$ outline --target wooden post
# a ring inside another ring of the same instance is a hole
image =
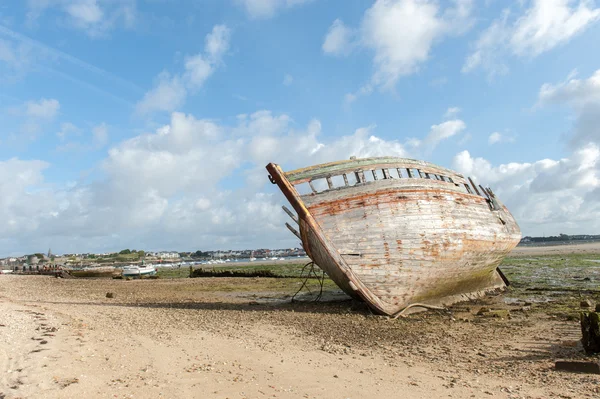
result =
[[[582,344],[584,349],[586,353],[591,354],[600,353],[600,314],[597,312],[582,312],[581,315]]]

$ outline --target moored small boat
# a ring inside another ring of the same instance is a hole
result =
[[[285,172],[277,164],[266,165],[272,183],[277,184],[296,212],[284,209],[299,227],[299,231],[287,223],[287,227],[300,239],[307,254],[340,288],[353,297],[362,299],[377,312],[388,315],[396,315],[409,307],[447,305],[505,287],[507,282],[497,267],[505,256],[518,244],[521,234],[515,219],[489,188],[478,186],[458,173],[427,162],[403,158],[381,157],[336,162]]]
[[[140,266],[130,265],[132,266],[127,266],[123,268],[122,274],[123,278],[128,278],[142,277],[151,276],[156,274],[156,268],[152,265]]]

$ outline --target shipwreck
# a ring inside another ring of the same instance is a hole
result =
[[[498,267],[502,260],[518,243],[521,237],[519,226],[511,214],[490,189],[475,185],[473,180],[453,171],[427,162],[410,159],[387,157],[357,159],[353,157],[349,160],[317,165],[286,172],[273,162],[267,165],[270,181],[278,186],[296,212],[284,208],[297,224],[298,230],[286,222],[287,227],[300,239],[308,256],[348,295],[363,300],[378,313],[394,316],[415,306],[433,306],[448,305],[506,287],[508,282]]]

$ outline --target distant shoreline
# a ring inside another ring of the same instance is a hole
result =
[[[558,242],[538,243],[518,246],[510,252],[508,256],[515,257],[513,256],[532,255],[554,255],[578,253],[583,254],[600,254],[600,241],[593,241],[595,242],[571,243]]]

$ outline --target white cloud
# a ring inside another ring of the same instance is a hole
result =
[[[567,103],[578,108],[590,103],[600,103],[600,68],[591,75],[588,79],[577,79],[573,78],[569,79],[565,82],[554,85],[547,83],[540,88],[539,95],[539,102],[542,104],[563,103]]]
[[[108,32],[120,25],[128,28],[132,27],[137,18],[136,1],[132,0],[107,1],[93,0],[27,0],[27,6],[28,10],[27,15],[27,20],[29,25],[35,25],[47,10],[54,9],[59,11],[70,26],[83,31],[91,37],[101,37],[106,36]]]
[[[109,138],[109,129],[106,123],[99,124],[91,128],[91,134],[87,135],[87,137],[81,138],[82,134],[81,129],[71,123],[61,123],[61,129],[57,134],[62,143],[56,147],[56,151],[61,152],[75,152],[81,154],[102,149],[104,147],[108,144]],[[65,141],[69,138],[73,138],[75,135],[81,139],[74,141]]]
[[[283,81],[283,85],[285,86],[289,86],[293,84],[294,79],[292,75],[288,74],[287,73],[284,77]]]
[[[56,133],[57,137],[62,141],[63,141],[70,136],[75,135],[79,135],[80,131],[78,127],[73,124],[69,122],[63,122],[65,123],[61,123],[61,126],[60,131]]]
[[[186,71],[184,75],[186,79],[192,87],[201,87],[209,76],[213,73],[213,67],[209,61],[205,59],[202,54],[198,54],[188,58],[185,63],[185,69]]]
[[[231,33],[231,30],[225,25],[214,25],[212,32],[205,37],[205,52],[208,58],[212,63],[216,64],[220,63],[223,55],[228,51]]]
[[[10,194],[0,196],[0,217],[7,222],[0,226],[0,251],[32,251],[40,245],[62,251],[115,250],[127,247],[150,249],[204,249],[296,246],[299,242],[282,227],[286,218],[279,207],[286,202],[278,190],[268,183],[264,166],[269,162],[276,162],[286,170],[318,163],[344,159],[354,155],[360,157],[388,155],[413,156],[402,143],[377,137],[375,125],[360,128],[344,136],[328,140],[318,119],[299,127],[289,115],[263,110],[247,115],[239,115],[234,125],[225,125],[176,112],[172,113],[170,122],[152,133],[142,134],[112,146],[98,168],[102,177],[87,183],[79,182],[66,188],[46,185],[41,172],[49,166],[46,162],[13,160],[0,163],[0,192]],[[514,213],[526,234],[591,232],[599,228],[600,204],[594,190],[600,190],[600,147],[594,143],[578,148],[569,158],[528,163],[512,163],[496,166],[467,152],[458,153],[454,161],[454,167],[493,189]],[[433,147],[467,129],[463,121],[455,119],[432,126],[426,137],[419,139],[420,148]],[[94,133],[104,141],[106,125],[99,125]],[[242,177],[242,182],[231,178]]]
[[[32,51],[31,46],[25,43],[15,43],[11,41],[0,39],[0,63],[5,65],[10,72],[15,75],[23,74],[26,69],[28,68],[32,58]],[[0,78],[0,81],[6,80],[7,76],[4,76],[4,78]]]
[[[505,74],[508,70],[505,60],[507,54],[522,57],[535,57],[567,42],[585,30],[600,19],[600,8],[595,8],[595,2],[586,0],[533,0],[530,5],[520,16],[516,16],[509,10],[504,10],[502,16],[496,20],[485,30],[481,34],[474,46],[474,50],[467,58],[463,67],[463,72],[469,72],[479,67],[483,68],[491,75]]]
[[[443,23],[438,17],[438,9],[437,4],[410,0],[400,1],[385,1],[379,0],[365,14],[362,24],[362,43],[375,51],[374,63],[376,71],[373,77],[373,83],[388,88],[394,86],[400,76],[407,75],[414,73],[419,65],[428,58],[430,49],[435,39],[442,34],[444,27]]]
[[[187,96],[187,92],[186,88],[178,76],[171,76],[168,72],[164,71],[157,77],[157,83],[155,87],[146,93],[140,102],[136,106],[136,111],[141,114],[145,114],[156,111],[164,111],[168,112],[178,108],[183,105]]]
[[[596,71],[593,75],[586,79],[569,78],[564,82],[556,84],[545,84],[540,88],[538,106],[560,105],[572,108],[575,116],[568,116],[574,121],[569,156],[558,160],[544,159],[531,163],[511,163],[494,166],[486,159],[472,156],[469,152],[463,151],[454,158],[454,168],[468,175],[475,176],[478,181],[491,187],[515,216],[525,234],[534,235],[566,233],[596,233],[600,228],[600,119],[600,71]],[[490,141],[503,141],[504,135],[499,133],[490,136]]]
[[[466,128],[466,124],[462,120],[456,119],[454,120],[449,120],[437,125],[433,125],[429,134],[424,141],[426,143],[430,143],[431,146],[435,146],[441,141],[451,137],[457,134],[462,131]]]
[[[444,116],[446,118],[450,118],[456,116],[462,110],[458,107],[449,107],[445,113]]]
[[[501,132],[493,132],[488,138],[488,143],[489,145],[493,145],[499,143],[511,143],[515,141],[515,137],[500,133]]]
[[[452,119],[454,120],[449,120],[436,125],[432,125],[429,134],[423,139],[411,138],[407,144],[415,150],[425,150],[428,154],[437,147],[439,143],[458,134],[466,129],[466,125],[465,122],[459,119]]]
[[[60,108],[59,100],[42,98],[36,101],[28,101],[20,106],[9,108],[7,112],[20,118],[18,134],[12,133],[9,136],[12,141],[19,145],[25,144],[30,141],[35,140],[45,127],[52,124]]]
[[[81,24],[86,25],[95,24],[101,21],[104,16],[104,13],[95,0],[85,0],[83,1],[77,1],[70,4],[65,4],[65,11],[76,21]]]
[[[511,45],[515,54],[522,56],[538,55],[568,41],[573,37],[586,29],[590,24],[594,23],[600,19],[600,8],[591,8],[595,4],[587,0],[574,1],[570,0],[536,0],[532,7],[526,11],[524,15],[517,20],[514,26],[515,30],[511,38]]]
[[[570,106],[575,113],[575,122],[571,137],[571,143],[574,148],[590,143],[594,143],[600,145],[600,68],[587,79],[579,79],[571,78],[564,82],[556,84],[545,83],[540,89],[538,99],[538,106],[545,106],[553,104]]]
[[[346,54],[350,52],[353,46],[352,39],[353,33],[352,29],[346,27],[341,19],[336,19],[330,27],[325,37],[322,47],[323,52],[327,54],[338,55]]]
[[[165,71],[161,72],[157,78],[157,82],[154,88],[147,92],[142,99],[136,106],[136,113],[141,114],[147,114],[156,111],[165,111],[170,112],[179,108],[184,104],[189,92],[198,90],[222,63],[222,58],[229,48],[231,30],[224,25],[215,25],[212,30],[205,38],[204,52],[186,58],[183,75],[172,75]]]
[[[176,112],[172,114],[170,123],[151,133],[140,135],[112,146],[97,169],[103,177],[89,183],[79,182],[66,189],[50,186],[46,189],[41,171],[49,165],[45,163],[14,165],[8,175],[17,167],[25,173],[28,183],[10,187],[11,206],[1,206],[0,213],[1,220],[14,220],[21,225],[27,216],[26,228],[20,227],[19,234],[0,226],[0,252],[8,252],[7,239],[11,240],[10,249],[34,250],[31,245],[51,247],[57,251],[116,250],[124,246],[150,249],[235,248],[271,246],[285,247],[298,245],[298,241],[286,232],[283,223],[286,217],[279,209],[286,199],[268,181],[264,167],[269,162],[277,162],[287,169],[356,156],[407,155],[400,142],[385,140],[375,135],[376,126],[369,126],[333,140],[321,139],[321,123],[314,119],[301,128],[287,115],[264,110],[248,115],[240,115],[234,125],[228,126]],[[22,195],[25,199],[18,214],[13,214],[13,204]],[[4,192],[3,184],[14,184],[2,178],[2,165],[0,161],[0,192]],[[235,175],[243,178],[231,187],[231,177]],[[96,135],[107,126],[100,125],[95,131]],[[80,151],[86,147],[74,145],[72,149]],[[7,199],[0,196],[0,206]]]
[[[49,214],[55,204],[51,195],[47,196],[47,192],[40,187],[43,182],[43,171],[50,165],[46,162],[37,160],[26,161],[14,158],[0,162],[0,218],[3,222],[0,226],[0,243],[7,242],[2,252],[14,251],[14,248],[9,248],[12,241],[28,234],[34,234],[39,227],[40,220]],[[30,190],[33,186],[36,190]],[[18,244],[24,245],[24,241]]]
[[[390,90],[394,88],[399,78],[415,73],[423,63],[429,59],[431,50],[434,45],[449,36],[464,34],[472,25],[471,11],[472,7],[472,0],[455,0],[442,10],[436,1],[418,0],[378,0],[365,13],[359,29],[357,43],[373,52],[374,72],[369,82],[365,84],[356,93],[346,96],[346,100],[355,100],[358,96],[368,94],[375,88]],[[331,30],[337,34],[337,42],[332,40],[329,54],[343,54],[343,49],[347,54],[346,34],[340,35],[341,28],[334,23]]]
[[[55,99],[47,99],[43,98],[38,101],[30,101],[25,104],[25,114],[30,117],[34,118],[45,119],[52,119],[56,116],[58,112],[60,107],[60,103]]]
[[[108,129],[107,124],[103,123],[96,126],[92,129],[92,137],[93,144],[95,148],[101,148],[105,146],[108,142],[109,137],[108,133]]]
[[[505,203],[520,225],[523,232],[529,235],[568,233],[572,234],[595,233],[600,227],[600,201],[591,194],[600,187],[600,148],[594,144],[590,144],[573,152],[569,158],[558,160],[545,159],[532,163],[512,163],[495,166],[483,158],[475,158],[467,151],[460,152],[454,159],[453,167],[467,176],[473,176],[477,182],[485,186],[490,186],[501,201]]]
[[[273,17],[279,10],[283,9],[290,8],[311,2],[313,0],[238,0],[238,3],[242,5],[249,17],[255,19],[264,19]]]
[[[499,132],[495,132],[491,134],[488,139],[488,143],[491,145],[500,142],[502,138],[502,136]]]

